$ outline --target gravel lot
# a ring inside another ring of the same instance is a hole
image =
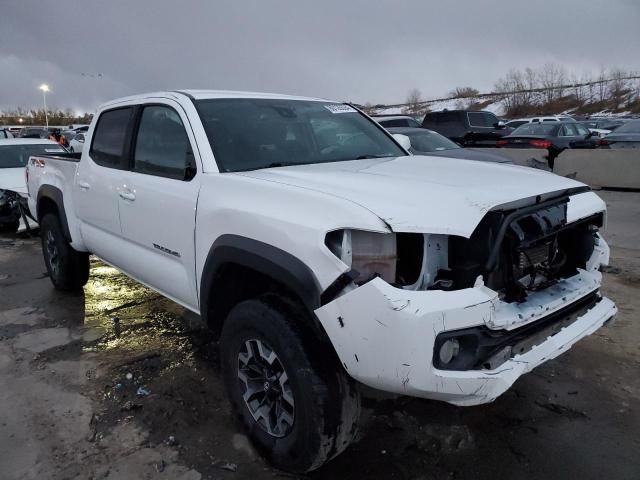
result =
[[[0,479],[230,479],[292,477],[271,468],[255,453],[231,416],[220,377],[216,348],[192,314],[96,260],[92,261],[92,276],[82,295],[67,295],[54,291],[46,275],[37,238],[1,237],[0,242]],[[429,479],[433,478],[586,479],[640,479],[640,325],[637,314],[640,309],[640,193],[600,192],[610,209],[607,238],[612,247],[612,261],[602,290],[619,305],[618,320],[518,381],[512,389],[491,405],[463,408],[428,401],[404,398],[368,402],[369,427],[362,440],[308,479],[365,478]]]

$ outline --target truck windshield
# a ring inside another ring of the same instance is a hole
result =
[[[244,98],[240,99],[218,99],[196,100],[196,105],[221,172],[232,172],[284,166],[332,162],[370,158],[403,156],[407,154],[375,124],[350,106],[344,104],[316,101]]]
[[[18,168],[26,166],[27,163],[30,156],[48,154],[64,153],[66,150],[60,146],[53,143],[49,144],[9,145],[0,145],[0,168]]]

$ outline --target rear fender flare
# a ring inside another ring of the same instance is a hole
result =
[[[38,221],[40,222],[42,215],[41,207],[43,199],[51,200],[56,206],[58,215],[66,241],[72,244],[72,239],[70,231],[64,206],[63,195],[62,191],[57,187],[50,185],[42,185],[38,192],[37,199],[37,211]]]

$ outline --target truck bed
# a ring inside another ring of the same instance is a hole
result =
[[[38,196],[45,193],[61,201],[66,211],[64,217],[69,217],[70,229],[74,225],[73,216],[68,214],[75,211],[72,204],[77,171],[82,153],[70,152],[60,154],[31,156],[27,165],[27,188],[29,209],[34,218],[38,218],[37,206],[38,202]]]

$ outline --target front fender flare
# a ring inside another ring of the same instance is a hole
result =
[[[209,293],[217,273],[223,264],[232,263],[247,267],[267,276],[289,288],[300,299],[307,309],[311,312],[320,307],[320,299],[321,289],[313,272],[305,263],[289,253],[276,247],[251,238],[230,234],[226,234],[219,237],[210,248],[201,277],[200,288],[200,312],[204,321],[208,323],[209,301]]]

